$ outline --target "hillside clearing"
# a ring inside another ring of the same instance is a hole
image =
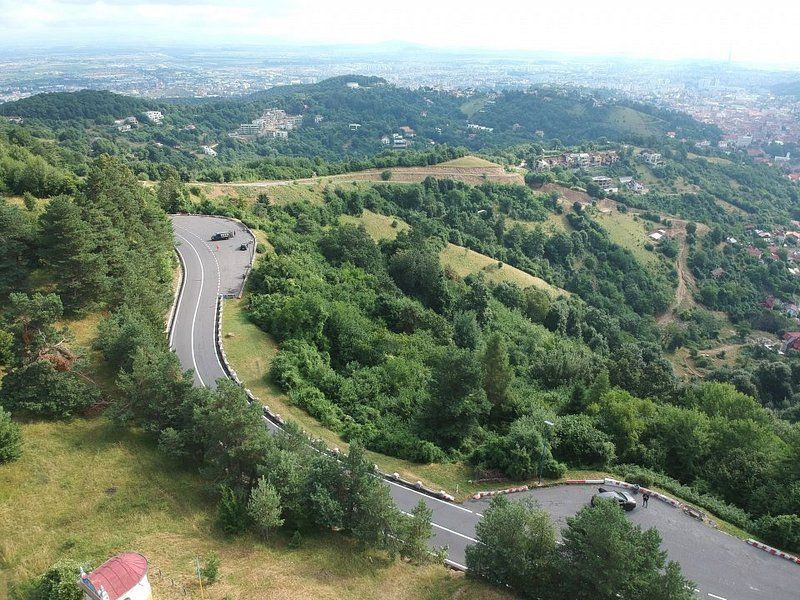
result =
[[[400,232],[411,230],[410,226],[405,222],[398,218],[384,215],[365,209],[360,217],[349,215],[341,215],[339,220],[343,223],[348,223],[358,225],[364,225],[367,232],[375,241],[379,241],[383,239],[395,239]]]
[[[465,277],[472,274],[483,273],[487,280],[494,283],[499,283],[504,281],[514,283],[522,288],[533,286],[546,291],[553,295],[559,295],[568,294],[564,290],[554,287],[542,279],[507,264],[500,266],[497,260],[464,247],[449,243],[440,253],[440,259],[443,267],[449,268],[459,277]],[[376,213],[365,209],[360,217],[348,215],[342,215],[339,221],[354,224],[363,224],[369,235],[376,241],[383,239],[394,239],[399,231],[409,230],[409,225],[397,218]],[[396,223],[394,228],[391,223]]]
[[[484,96],[478,96],[470,99],[463,103],[460,107],[460,111],[468,117],[471,118],[487,105],[488,98]]]
[[[599,213],[595,218],[607,232],[614,243],[630,251],[639,262],[645,265],[656,266],[662,262],[658,255],[653,251],[645,249],[645,244],[649,241],[647,237],[648,223],[631,213],[622,213],[614,209],[611,213]]]
[[[436,166],[441,168],[444,167],[497,167],[502,168],[502,166],[477,156],[468,155],[463,157],[443,162]]]
[[[609,124],[613,125],[624,131],[637,135],[645,136],[656,135],[660,132],[661,121],[642,112],[628,107],[620,106],[615,106],[610,111],[607,118]]]
[[[234,202],[238,201],[248,206],[254,204],[259,195],[263,194],[268,198],[271,204],[281,205],[301,201],[306,201],[320,205],[323,201],[324,183],[320,181],[312,184],[298,184],[286,182],[280,182],[275,185],[266,187],[258,184],[214,184],[208,183],[192,184],[187,187],[192,192],[193,200],[199,200],[203,194],[212,201],[218,201],[224,198],[233,199]]]
[[[469,249],[448,242],[446,247],[440,252],[440,259],[443,266],[448,267],[459,277],[464,277],[468,275],[482,273],[488,281],[495,283],[506,282],[514,283],[523,289],[532,286],[547,292],[554,296],[567,294],[567,292],[551,285],[542,279],[509,265],[501,263],[497,260]]]

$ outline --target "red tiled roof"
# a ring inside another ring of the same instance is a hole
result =
[[[98,591],[102,585],[111,600],[117,600],[136,585],[147,574],[147,559],[139,553],[125,553],[113,557],[87,575],[89,580]]]

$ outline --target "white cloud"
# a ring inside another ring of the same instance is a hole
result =
[[[307,44],[328,43],[369,43],[400,40],[432,46],[554,51],[604,55],[617,54],[662,58],[726,58],[730,50],[735,60],[792,63],[800,65],[800,46],[796,44],[796,25],[800,20],[800,3],[782,0],[763,5],[725,0],[675,0],[667,2],[572,0],[568,2],[538,2],[534,0],[509,0],[495,4],[472,0],[283,0],[0,0],[0,37],[10,43],[72,43],[84,45],[106,41],[126,42],[147,41],[259,42],[284,41]]]

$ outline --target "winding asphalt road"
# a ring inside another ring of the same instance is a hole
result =
[[[213,387],[218,379],[226,377],[214,343],[215,335],[216,303],[219,295],[235,296],[241,290],[250,261],[250,252],[238,250],[242,242],[253,238],[243,225],[217,217],[176,215],[172,217],[176,247],[184,267],[185,277],[179,296],[170,337],[170,345],[177,354],[184,368],[194,370],[195,385]],[[679,562],[685,574],[696,583],[698,597],[713,600],[796,600],[800,597],[800,566],[769,555],[687,516],[683,512],[653,499],[648,508],[638,508],[627,515],[643,527],[658,528],[670,558]],[[461,505],[437,499],[391,481],[386,482],[399,509],[409,513],[421,498],[433,512],[433,547],[448,546],[450,563],[463,568],[466,547],[475,543],[475,527],[488,505],[488,500],[469,501]],[[565,525],[565,519],[586,505],[594,491],[594,487],[578,485],[543,488],[515,494],[511,498],[533,497],[551,516],[559,529]],[[228,241],[215,242],[210,239],[214,232],[236,230],[236,236]]]

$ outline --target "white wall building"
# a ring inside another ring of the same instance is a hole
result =
[[[152,122],[156,124],[161,124],[163,118],[163,114],[159,111],[145,111],[144,115]]]

